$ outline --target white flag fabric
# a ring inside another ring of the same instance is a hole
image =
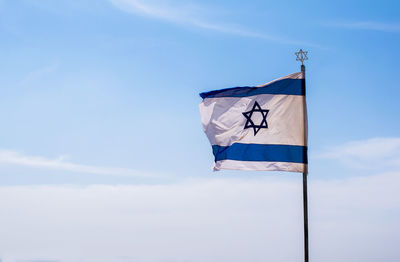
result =
[[[203,128],[212,146],[215,162],[213,169],[215,171],[222,169],[307,172],[307,118],[305,98],[305,82],[303,73],[299,72],[278,79],[261,86],[249,87],[237,87],[201,93],[203,100],[200,106],[201,119]]]

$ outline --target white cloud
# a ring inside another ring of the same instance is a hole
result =
[[[328,24],[329,26],[345,28],[351,29],[368,30],[378,31],[387,32],[400,32],[400,23],[387,23],[371,21],[359,21],[357,22],[350,22],[334,23],[330,23]]]
[[[9,164],[30,167],[37,168],[41,168],[53,170],[57,170],[91,174],[110,175],[133,176],[154,176],[153,174],[143,173],[137,171],[132,169],[115,167],[107,167],[88,165],[77,164],[72,162],[66,161],[66,156],[61,156],[57,158],[53,159],[46,158],[41,156],[31,156],[20,153],[16,151],[0,149],[0,164]]]
[[[317,157],[331,159],[336,159],[347,165],[358,168],[372,169],[377,168],[393,168],[400,167],[400,138],[394,137],[390,138],[375,138],[364,140],[348,142],[348,143],[330,148]]]
[[[192,4],[190,5],[175,1],[160,1],[158,0],[154,1],[132,0],[109,0],[113,5],[123,11],[138,15],[142,15],[186,26],[190,26],[208,30],[245,37],[259,38],[286,44],[311,46],[318,47],[320,46],[311,43],[293,40],[280,36],[276,36],[262,33],[258,33],[244,28],[238,25],[234,25],[212,22],[208,18],[202,17],[204,12],[204,8]]]
[[[162,185],[137,185],[115,186],[95,185],[84,187],[62,186],[24,186],[0,187],[0,208],[3,212],[0,218],[0,258],[4,262],[35,260],[80,261],[137,261],[141,262],[170,261],[226,262],[259,261],[302,261],[302,218],[301,177],[295,180],[271,177],[248,180],[232,180],[192,181],[180,184]],[[400,240],[400,173],[391,173],[368,177],[329,181],[313,181],[310,176],[310,244],[312,260],[329,262],[338,261],[397,261],[400,256],[397,246]]]
[[[20,86],[23,86],[32,84],[33,82],[41,80],[46,76],[50,74],[55,72],[59,67],[59,63],[55,63],[37,69],[30,72],[24,77],[22,79],[19,83]]]

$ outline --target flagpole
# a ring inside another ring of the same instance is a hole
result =
[[[309,163],[305,164],[305,168],[303,174],[303,205],[304,227],[304,260],[305,262],[309,262],[309,251],[308,228],[308,201],[307,182],[308,168],[308,164]],[[304,89],[304,142],[304,146],[307,146],[307,126],[305,95],[306,96],[305,90],[306,92],[305,83],[305,67],[303,63],[304,60],[308,60],[307,53],[309,52],[305,51],[305,53],[301,48],[300,51],[295,53],[297,57],[296,59],[297,61],[301,61],[301,72],[303,73]]]
[[[304,224],[304,260],[305,262],[309,262],[309,256],[308,229],[308,207],[307,188],[307,172],[303,172],[303,204]]]

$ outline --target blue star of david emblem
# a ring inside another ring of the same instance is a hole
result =
[[[241,113],[245,116],[245,117],[247,121],[246,122],[244,128],[245,129],[249,128],[253,128],[254,133],[254,137],[262,128],[268,128],[268,124],[267,123],[266,118],[268,114],[269,110],[265,109],[262,109],[260,105],[259,105],[257,101],[256,100],[251,111]],[[253,122],[252,117],[255,112],[257,112],[261,113],[262,117],[261,121],[258,125]]]

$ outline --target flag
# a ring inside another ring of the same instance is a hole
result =
[[[201,120],[203,129],[211,144],[215,161],[213,171],[224,169],[307,172],[307,118],[305,96],[305,81],[303,72],[299,72],[278,79],[260,86],[250,87],[236,87],[201,93],[203,100],[200,105]]]

